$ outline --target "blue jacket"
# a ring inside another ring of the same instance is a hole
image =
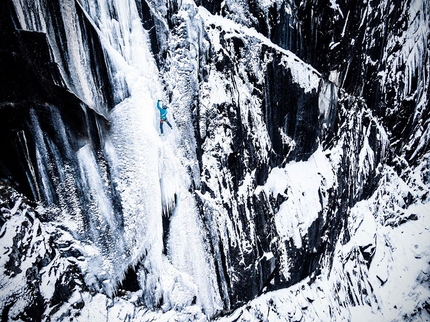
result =
[[[162,106],[161,101],[157,101],[157,107],[160,113],[160,118],[161,120],[165,120],[167,119],[167,115],[168,111],[167,110],[167,106]]]

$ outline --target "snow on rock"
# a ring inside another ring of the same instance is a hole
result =
[[[199,7],[199,14],[204,20],[206,25],[222,26],[223,33],[226,33],[225,38],[236,37],[244,39],[248,37],[257,39],[260,43],[272,48],[283,54],[281,61],[281,65],[289,68],[292,74],[293,80],[295,82],[305,89],[305,92],[309,92],[318,88],[320,81],[320,74],[311,66],[305,63],[289,50],[286,50],[273,43],[267,38],[253,28],[248,28],[243,25],[234,23],[232,20],[216,15],[211,15],[204,7]]]
[[[264,187],[267,195],[282,195],[286,199],[280,206],[279,210],[275,215],[275,222],[280,237],[287,240],[292,238],[296,246],[302,248],[302,238],[306,233],[309,227],[322,211],[322,207],[327,206],[327,202],[323,196],[327,196],[327,190],[333,188],[334,180],[334,175],[332,166],[322,150],[318,149],[307,161],[289,163],[284,169],[274,168],[270,174],[268,179]]]
[[[383,171],[387,178],[369,199],[358,202],[351,210],[348,227],[351,238],[346,244],[337,243],[332,265],[325,267],[315,281],[311,282],[307,279],[286,289],[268,293],[252,301],[235,312],[219,321],[313,321],[317,320],[352,321],[372,320],[385,321],[427,321],[430,317],[428,309],[429,289],[429,273],[430,247],[428,242],[430,237],[430,221],[429,187],[421,184],[417,185],[405,182],[387,166]],[[422,169],[415,169],[414,175],[422,175]],[[407,199],[409,194],[409,202],[405,204],[402,194]]]
[[[26,320],[34,317],[34,311],[44,310],[47,315],[57,310],[59,304],[68,298],[69,294],[82,291],[83,281],[83,272],[87,270],[92,257],[98,253],[96,247],[86,247],[71,236],[64,227],[59,227],[45,220],[57,215],[59,210],[37,207],[15,191],[0,184],[1,229],[0,236],[1,254],[0,258],[1,282],[1,288],[0,295],[2,312],[7,312],[9,318]]]

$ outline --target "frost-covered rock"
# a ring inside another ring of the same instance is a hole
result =
[[[423,176],[427,171],[425,166],[412,171],[411,176],[416,178],[413,183],[404,181],[389,167],[384,168],[380,185],[370,198],[360,201],[352,208],[348,221],[348,234],[350,238],[347,243],[337,243],[333,258],[332,264],[324,267],[314,281],[306,279],[289,288],[268,293],[252,301],[221,321],[312,321],[316,320],[351,321],[373,320],[384,321],[425,321],[429,319],[429,267],[430,249],[428,241],[430,236],[429,225],[429,216],[428,189],[422,181]]]

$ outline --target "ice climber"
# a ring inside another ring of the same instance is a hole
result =
[[[160,131],[162,136],[163,134],[163,124],[165,121],[172,130],[172,126],[167,119],[167,115],[168,111],[167,112],[168,106],[164,105],[163,105],[161,100],[158,100],[157,105],[157,107],[160,113]]]

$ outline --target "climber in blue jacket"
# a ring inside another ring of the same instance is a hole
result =
[[[164,105],[163,105],[161,100],[158,100],[157,105],[157,107],[160,113],[160,131],[162,136],[163,134],[163,123],[166,122],[172,130],[172,126],[167,119],[167,115],[168,111],[167,112],[168,106]]]

